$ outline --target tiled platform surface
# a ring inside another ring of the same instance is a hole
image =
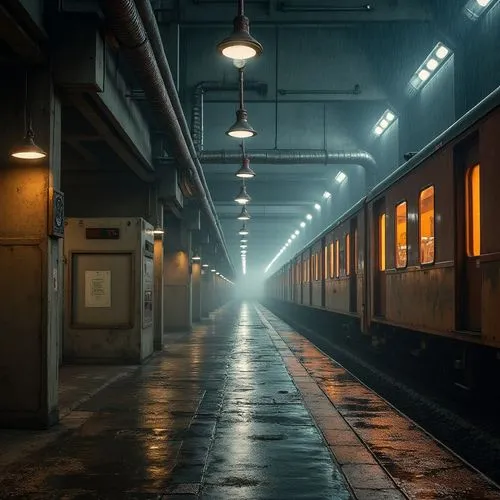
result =
[[[361,383],[340,365],[326,356],[310,342],[265,308],[257,306],[261,319],[269,329],[273,341],[280,352],[308,407],[330,448],[352,487],[357,498],[380,498],[389,499],[405,497],[415,499],[500,499],[500,489],[477,471],[462,461],[389,404]]]
[[[83,394],[83,404],[63,418],[61,425],[42,435],[36,447],[24,449],[18,460],[2,467],[1,457],[11,431],[0,431],[0,498],[53,499],[168,499],[172,498],[249,499],[307,499],[500,498],[499,491],[484,478],[466,466],[354,379],[302,337],[261,306],[232,304],[219,311],[211,320],[196,326],[192,333],[168,335],[166,348],[148,363],[125,376],[101,372],[76,372],[64,382],[72,390],[73,398]],[[95,390],[104,379],[111,382],[94,395]]]

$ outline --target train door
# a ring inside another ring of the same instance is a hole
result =
[[[386,308],[385,291],[386,249],[386,223],[387,221],[385,203],[385,198],[374,205],[373,214],[374,244],[374,253],[375,258],[373,262],[374,280],[374,291],[373,295],[374,315],[380,317],[384,317]]]
[[[481,248],[481,211],[480,207],[481,187],[480,164],[478,160],[477,140],[458,147],[455,153],[456,172],[457,178],[456,186],[457,214],[457,240],[456,244],[457,254],[457,319],[457,330],[476,332],[481,332],[482,275],[480,264]]]
[[[349,311],[353,313],[357,312],[357,279],[356,270],[357,248],[357,219],[353,218],[350,222],[350,230],[348,242],[348,248],[346,248],[346,257],[348,254],[348,260],[349,288],[350,292],[349,303]]]

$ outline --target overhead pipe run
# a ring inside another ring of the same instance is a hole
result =
[[[195,149],[199,152],[203,150],[204,126],[204,93],[211,91],[239,91],[238,82],[231,83],[216,81],[202,81],[195,85],[192,99],[191,129],[191,133]],[[244,91],[254,91],[261,95],[266,95],[268,88],[266,83],[258,81],[245,81],[244,86]]]
[[[173,155],[180,166],[191,173],[200,197],[202,206],[212,226],[230,267],[232,266],[218,218],[195,151],[176,91],[159,35],[156,22],[149,0],[102,0],[103,6],[113,32],[123,49],[125,54],[136,71],[140,82],[150,103],[162,120]],[[148,29],[147,33],[135,4],[136,2],[145,18],[145,24]],[[159,55],[157,60],[152,44]],[[171,89],[169,94],[167,87]]]
[[[332,165],[337,164],[359,165],[364,168],[366,176],[367,190],[374,186],[376,180],[377,164],[372,155],[367,152],[362,150],[350,151],[338,151],[332,152],[324,150],[255,150],[251,151],[247,151],[247,156],[251,159],[254,164],[317,164]],[[200,162],[208,164],[238,164],[241,160],[241,154],[233,151],[217,150],[219,151],[204,151],[200,153]]]

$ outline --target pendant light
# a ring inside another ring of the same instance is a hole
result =
[[[263,51],[262,45],[254,38],[250,35],[249,28],[249,20],[244,14],[244,0],[238,0],[238,14],[233,21],[233,32],[219,43],[217,48],[224,56],[234,60],[244,60],[252,58],[256,56],[260,56]]]
[[[246,228],[246,224],[244,223],[239,231],[239,235],[244,236],[248,235],[249,233],[248,229]]]
[[[246,206],[243,206],[241,212],[237,218],[238,220],[242,220],[247,221],[245,220],[250,220],[250,215],[246,209]]]
[[[28,104],[28,75],[26,70],[25,83],[25,97],[24,102],[25,106],[24,113],[24,122],[25,136],[22,142],[16,145],[11,149],[10,154],[12,157],[24,160],[33,160],[45,158],[47,155],[40,147],[35,144],[34,139],[34,135],[31,115]]]
[[[162,223],[160,219],[160,214],[158,208],[158,187],[159,186],[155,185],[154,195],[155,213],[156,223],[153,230],[153,235],[158,236],[160,236],[164,234],[164,228]],[[151,189],[149,192],[149,196],[151,196]]]
[[[246,179],[250,179],[254,177],[255,173],[250,167],[250,160],[245,154],[244,140],[240,146],[242,153],[242,165],[235,175],[239,178]]]
[[[251,198],[248,194],[246,190],[246,187],[243,181],[243,184],[238,195],[237,196],[234,201],[239,204],[244,205],[248,204],[251,200]]]
[[[248,114],[244,106],[244,68],[238,68],[239,76],[239,108],[236,112],[236,121],[226,132],[227,135],[236,138],[249,138],[258,134],[248,122]]]

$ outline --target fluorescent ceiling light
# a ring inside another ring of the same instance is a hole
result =
[[[387,130],[388,130],[395,120],[396,116],[394,112],[388,109],[387,109],[378,120],[375,125],[373,131],[375,135],[379,136],[383,134]]]
[[[299,235],[300,233],[300,231],[299,230],[295,230],[294,234],[295,232],[295,235]]]
[[[287,241],[288,244],[291,244],[292,243],[292,239],[290,237]]]
[[[327,191],[326,190],[323,194],[323,198],[325,199],[329,199],[331,197],[331,193]]]
[[[335,179],[336,182],[340,184],[341,183],[347,178],[347,176],[344,172],[340,171],[339,171],[336,176]]]
[[[296,238],[296,235],[294,234],[292,234],[291,237],[292,240]]]
[[[314,208],[319,211],[320,209],[321,211],[321,206],[317,203],[315,203]]]
[[[452,54],[451,50],[441,42],[439,42],[428,55],[424,61],[415,72],[410,81],[409,86],[409,92],[413,93],[423,87],[426,82],[430,80],[443,64]]]
[[[302,221],[300,224],[300,227],[304,228],[306,225],[306,223]]]
[[[477,21],[482,14],[490,7],[496,3],[496,0],[469,0],[466,4],[464,8],[464,12],[467,17],[473,21]]]
[[[311,220],[313,218],[311,214],[307,214],[306,217],[307,220]]]

